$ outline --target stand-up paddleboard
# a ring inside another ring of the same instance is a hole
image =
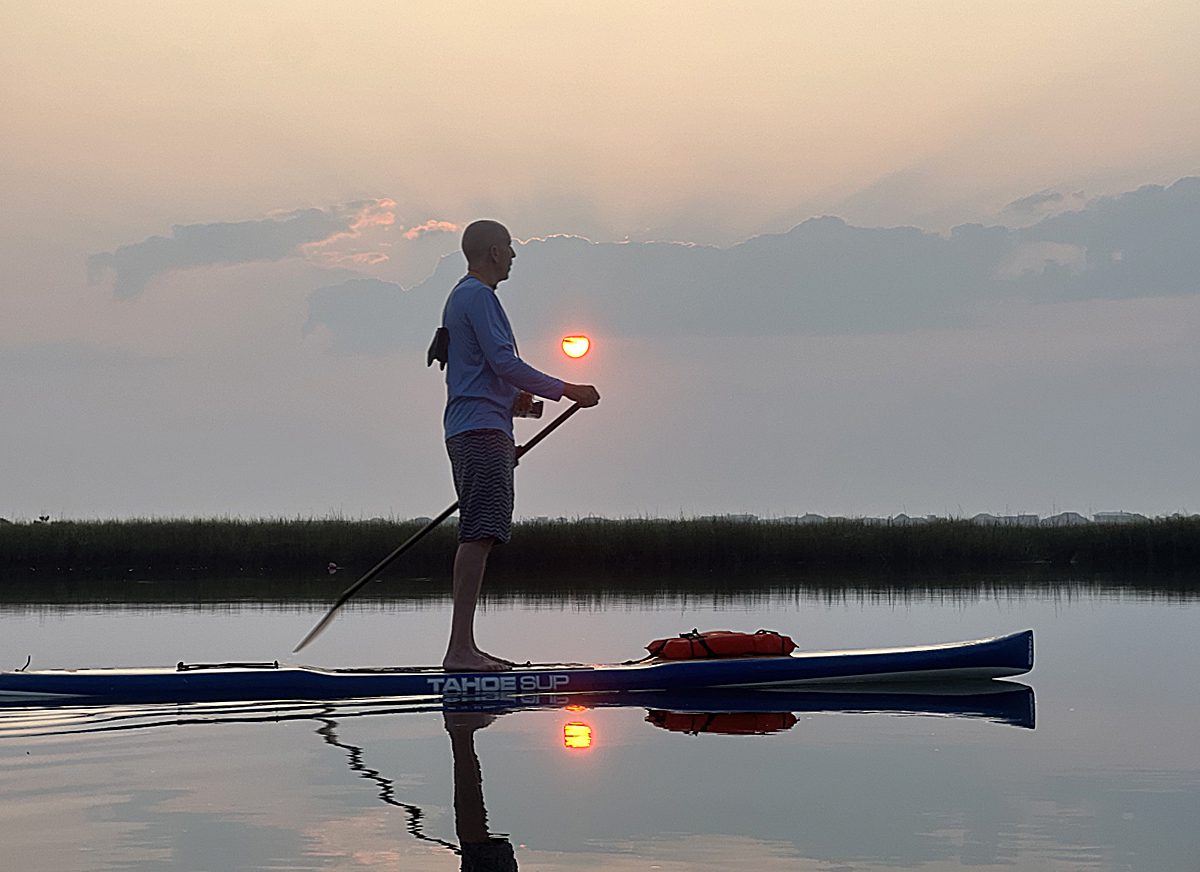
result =
[[[430,667],[361,669],[326,669],[270,663],[218,664],[179,664],[173,668],[54,670],[0,672],[0,701],[182,702],[274,700],[324,700],[410,696],[465,698],[493,695],[668,691],[726,688],[781,688],[819,684],[870,683],[893,681],[929,683],[1010,677],[1028,672],[1033,666],[1033,631],[1029,630],[997,638],[917,647],[839,651],[795,652],[788,656],[669,661],[653,659],[613,665],[551,664],[531,665],[493,673],[458,673]]]

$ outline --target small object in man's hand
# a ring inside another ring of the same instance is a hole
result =
[[[527,392],[522,391],[518,396],[514,402],[513,415],[516,418],[530,418],[541,419],[544,407],[544,401],[535,398]]]

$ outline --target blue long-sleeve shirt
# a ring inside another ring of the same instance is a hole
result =
[[[537,370],[520,360],[510,323],[493,289],[475,277],[468,275],[457,284],[448,297],[443,313],[443,324],[449,332],[448,364],[446,369],[447,401],[444,416],[445,438],[473,429],[498,429],[512,435],[513,404],[521,390],[555,401],[562,397],[565,382]]]

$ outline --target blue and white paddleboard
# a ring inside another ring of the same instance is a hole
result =
[[[281,700],[327,700],[411,696],[466,698],[490,695],[565,694],[640,691],[679,691],[721,688],[781,688],[811,685],[890,682],[929,683],[1010,677],[1026,673],[1033,667],[1033,631],[981,640],[912,647],[864,650],[795,652],[787,656],[674,661],[652,660],[613,665],[537,664],[494,673],[456,673],[430,667],[331,669],[275,664],[178,665],[173,668],[54,670],[0,672],[0,702],[179,702]]]

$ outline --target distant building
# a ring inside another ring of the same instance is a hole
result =
[[[1091,523],[1086,517],[1076,512],[1064,512],[1050,516],[1041,520],[1041,526],[1048,527],[1061,527],[1083,525]]]
[[[1035,514],[1025,514],[997,516],[986,513],[980,513],[970,519],[972,523],[989,526],[1022,526],[1027,527],[1038,526],[1040,522],[1039,516]]]
[[[808,525],[811,524],[824,523],[827,519],[823,516],[812,513],[807,513],[802,516],[786,516],[779,519],[781,523]]]
[[[1093,515],[1094,522],[1098,524],[1123,524],[1143,522],[1150,520],[1142,514],[1122,511],[1116,512],[1100,512]]]

